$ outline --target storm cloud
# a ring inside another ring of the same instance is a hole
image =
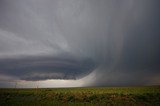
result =
[[[160,15],[159,8],[160,2],[157,0],[112,0],[56,0],[1,0],[0,3],[0,75],[5,77],[0,78],[2,82],[10,78],[21,80],[32,81],[52,79],[80,79],[85,82],[83,86],[87,86],[128,85],[160,84],[160,41]]]
[[[65,57],[61,56],[60,59],[57,55],[57,57],[53,57],[47,56],[49,57],[43,56],[44,57],[37,56],[31,57],[27,56],[29,57],[17,58],[1,59],[0,63],[1,65],[1,70],[3,70],[1,73],[5,75],[17,76],[19,78],[23,80],[37,80],[56,79],[77,79],[81,76],[87,74],[96,67],[92,60],[86,59],[85,60],[73,58],[74,57]]]

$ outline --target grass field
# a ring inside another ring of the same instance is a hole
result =
[[[121,106],[130,106],[134,105],[143,106],[160,106],[160,87],[158,86],[152,86],[148,87],[104,87],[84,88],[56,88],[28,89],[0,89],[0,106],[108,106],[112,105],[112,106],[116,105]]]

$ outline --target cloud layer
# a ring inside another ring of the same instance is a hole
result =
[[[159,31],[160,23],[159,6],[160,2],[157,0],[120,0],[122,1],[114,0],[80,0],[82,1],[74,0],[31,0],[1,0],[0,3],[0,75],[22,80],[30,80],[34,81],[36,80],[59,79],[78,79],[84,77],[82,80],[85,82],[84,86],[128,85],[138,85],[160,83],[159,77],[160,75],[160,56],[159,39],[160,29]],[[7,78],[1,78],[2,81]]]

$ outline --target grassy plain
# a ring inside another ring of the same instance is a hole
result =
[[[0,106],[111,106],[136,106],[160,106],[160,86],[150,86],[146,87],[98,87],[78,88],[53,88],[23,89],[13,89],[9,88],[4,89],[0,88]]]

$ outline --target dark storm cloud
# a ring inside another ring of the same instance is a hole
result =
[[[87,74],[92,71],[95,67],[95,65],[92,60],[85,58],[87,59],[80,59],[74,58],[70,56],[66,56],[61,55],[59,58],[59,56],[55,57],[47,56],[39,56],[18,58],[0,59],[0,65],[2,71],[1,72],[2,75],[7,75],[17,77],[23,80],[37,80],[54,79],[76,79],[82,77],[82,76]]]
[[[98,86],[103,85],[138,85],[160,83],[159,79],[160,73],[160,50],[159,46],[160,32],[160,21],[159,8],[160,2],[157,0],[120,0],[80,0],[37,0],[0,0],[0,6],[0,75],[3,76],[13,77],[18,79],[29,80],[36,80],[55,79],[59,78],[66,79],[73,79],[86,76],[85,85],[94,85]],[[94,73],[95,75],[93,79],[87,79],[86,75],[90,76]]]

